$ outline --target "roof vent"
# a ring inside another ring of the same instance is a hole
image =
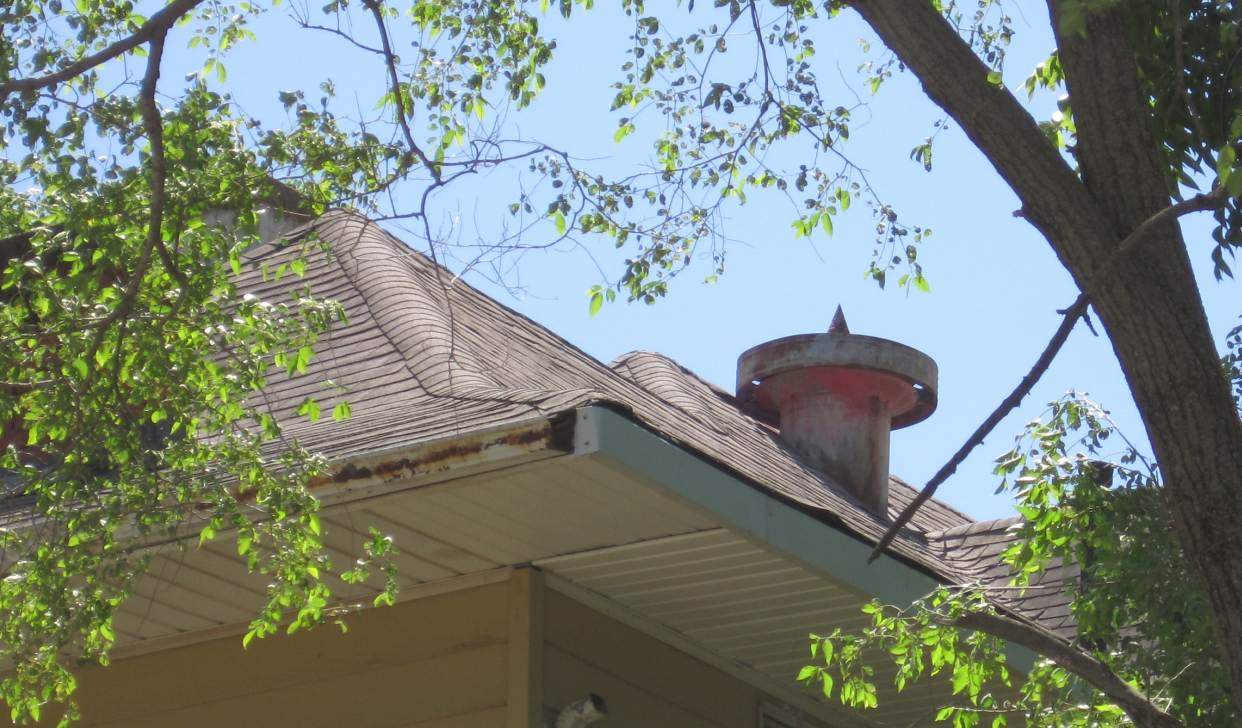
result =
[[[848,487],[875,516],[887,517],[890,431],[922,421],[936,409],[937,366],[932,359],[918,350],[886,339],[851,334],[839,305],[827,333],[790,336],[762,344],[743,353],[738,360],[737,396],[753,415],[780,428],[781,438],[804,459]]]

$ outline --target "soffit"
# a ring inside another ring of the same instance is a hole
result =
[[[536,565],[572,586],[563,588],[571,597],[582,593],[618,618],[639,625],[655,625],[656,633],[667,629],[705,653],[716,665],[759,674],[762,682],[801,692],[806,700],[823,704],[817,716],[838,725],[915,726],[932,725],[937,708],[944,705],[952,692],[945,679],[914,685],[899,693],[892,688],[894,672],[884,654],[871,658],[879,691],[879,708],[861,713],[843,712],[835,699],[825,704],[817,688],[798,688],[795,678],[801,668],[810,663],[808,635],[829,633],[837,627],[846,632],[862,630],[870,619],[859,610],[869,600],[826,575],[816,573],[723,528],[539,560]]]
[[[322,513],[323,534],[329,557],[338,571],[349,567],[360,554],[371,526],[392,535],[400,551],[396,559],[403,588],[410,588],[559,555],[711,528],[717,525],[706,516],[650,488],[636,485],[586,458],[560,456],[449,481],[389,483],[383,491],[369,491],[347,502],[326,506]],[[154,551],[149,571],[135,582],[133,596],[120,607],[115,624],[120,644],[183,637],[245,623],[256,616],[264,600],[267,578],[248,573],[228,533],[200,547],[192,539]],[[379,591],[378,585],[353,586],[328,578],[342,604],[369,603]]]

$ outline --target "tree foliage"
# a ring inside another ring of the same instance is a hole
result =
[[[874,281],[927,290],[918,244],[932,231],[899,217],[847,153],[851,122],[862,100],[833,98],[820,82],[823,27],[845,9],[859,10],[888,46],[861,70],[874,93],[895,73],[911,69],[1023,198],[1023,213],[1052,243],[1084,293],[1113,337],[1162,462],[1158,469],[1122,462],[1101,486],[1092,443],[1078,458],[1068,438],[1110,433],[1088,405],[1066,400],[1005,466],[1031,519],[1021,548],[1008,556],[1021,575],[1052,558],[1073,560],[1091,582],[1126,586],[1073,592],[1088,657],[1183,720],[1224,723],[1242,689],[1242,667],[1201,662],[1182,670],[1190,652],[1236,633],[1223,608],[1235,563],[1195,546],[1192,518],[1165,489],[1208,489],[1182,463],[1229,463],[1170,443],[1162,402],[1181,395],[1222,402],[1227,391],[1211,345],[1195,338],[1189,358],[1203,365],[1161,390],[1172,377],[1148,373],[1147,336],[1112,277],[1179,268],[1141,263],[1162,235],[1174,263],[1186,247],[1167,227],[1181,213],[1213,208],[1217,220],[1212,260],[1225,277],[1242,235],[1238,141],[1242,134],[1242,73],[1234,73],[1242,8],[1224,0],[1052,0],[1059,47],[1030,77],[1026,89],[1070,90],[1056,116],[1035,125],[1004,87],[1011,20],[1001,3],[918,2],[897,13],[888,1],[734,0],[666,5],[620,0],[633,25],[613,89],[617,142],[633,135],[651,143],[647,164],[619,173],[545,141],[511,137],[501,121],[537,98],[558,48],[544,21],[590,10],[593,0],[335,0],[320,7],[295,2],[285,11],[311,42],[342,39],[383,81],[371,116],[340,100],[336,82],[279,92],[284,122],[248,115],[227,92],[231,49],[254,38],[249,25],[269,8],[251,1],[175,0],[166,4],[16,0],[0,6],[0,177],[0,409],[10,521],[1,532],[0,645],[16,669],[0,686],[17,719],[38,718],[44,704],[72,695],[72,659],[107,661],[113,615],[155,540],[231,532],[251,568],[271,575],[271,593],[249,636],[268,634],[291,615],[294,629],[321,621],[333,608],[314,501],[304,485],[323,463],[288,440],[257,394],[276,372],[295,377],[313,357],[315,338],[341,316],[340,308],[297,286],[288,301],[239,299],[229,277],[255,239],[261,214],[292,195],[307,215],[342,205],[415,224],[433,255],[444,238],[434,212],[459,180],[505,167],[518,175],[506,225],[481,247],[490,251],[600,239],[625,251],[623,269],[592,289],[591,310],[619,297],[651,303],[667,293],[672,279],[702,258],[709,279],[724,270],[723,216],[760,190],[787,198],[795,235],[832,234],[834,219],[859,202],[875,216]],[[943,622],[994,610],[969,589],[940,592],[912,610],[874,609],[875,627],[862,639],[833,635],[816,643],[852,704],[873,702],[860,652],[871,643],[904,651],[903,679],[948,669],[966,703],[941,717],[969,722],[986,704],[981,678],[1005,675],[996,638],[958,635]],[[1056,721],[1070,680],[1060,663],[1032,673],[1031,691],[1005,706]],[[1101,172],[1098,151],[1116,139],[1154,138],[1155,172],[1119,151],[1116,174]],[[1179,616],[1134,625],[1156,602],[1137,574],[1154,573],[1176,592]],[[1139,189],[1151,171],[1161,192],[1139,220],[1106,190]],[[1084,71],[1083,39],[1126,60],[1125,72]],[[1233,405],[1210,438],[1230,454],[1241,447]],[[342,575],[361,580],[393,547],[377,532],[360,567]],[[1159,333],[1206,330],[1202,316],[1179,304],[1192,325],[1157,322]],[[1064,711],[1065,721],[1121,720],[1111,708]],[[173,50],[197,68],[183,79],[160,76]],[[910,157],[928,169],[934,162],[935,131]],[[919,46],[920,33],[948,24],[952,41]],[[1101,108],[1117,109],[1126,123],[1110,131],[1099,119]],[[1192,508],[1242,520],[1229,504]],[[1133,77],[1138,101],[1108,85]],[[1196,566],[1176,571],[1178,553]],[[311,399],[301,413],[320,416]]]
[[[815,636],[810,650],[817,661],[799,676],[850,706],[872,707],[862,696],[875,694],[876,686],[865,658],[893,661],[897,667],[896,688],[943,673],[956,699],[938,715],[958,726],[1021,724],[1036,726],[1173,725],[1228,726],[1238,723],[1226,674],[1211,652],[1212,626],[1202,591],[1185,568],[1185,556],[1173,534],[1157,470],[1126,441],[1100,408],[1073,393],[1051,405],[1045,417],[1031,423],[1012,449],[997,460],[1002,489],[1014,493],[1022,519],[1003,558],[1013,576],[998,583],[968,583],[943,588],[907,608],[871,603],[872,626],[860,633]],[[1075,638],[1066,640],[1009,613],[1021,596],[1039,597],[1055,591],[1067,594],[1075,626]],[[1065,654],[1047,651],[1025,675],[1009,668],[1009,649],[989,628],[1006,620],[1035,637],[1056,640]],[[1070,564],[1063,581],[1034,580],[1035,576],[1061,564]],[[1067,658],[1066,653],[1082,657],[1081,665]]]

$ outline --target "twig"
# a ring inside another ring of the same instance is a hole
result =
[[[28,393],[40,389],[46,388],[55,383],[55,380],[37,380],[35,381],[26,381],[18,382],[8,381],[0,382],[0,389],[11,395],[18,395]]]
[[[1152,237],[1152,233],[1160,226],[1185,214],[1220,207],[1227,198],[1226,190],[1221,186],[1209,193],[1201,194],[1167,207],[1149,217],[1124,239],[1099,269],[1093,272],[1092,279],[1071,305],[1061,311],[1063,320],[1045,348],[1027,374],[1014,389],[988,416],[946,463],[935,474],[918,494],[901,512],[877,543],[868,558],[868,563],[874,562],[918,510],[955,471],[971,452],[986,438],[999,422],[1021,403],[1046,371],[1060,350],[1077,321],[1085,316],[1090,302],[1090,293],[1102,281],[1114,272],[1118,263]]]
[[[383,54],[388,73],[396,111],[397,121],[410,151],[431,174],[434,180],[438,182],[441,178],[439,167],[428,158],[416,142],[409,124],[404,97],[396,64],[396,57],[393,51],[383,14],[381,0],[367,0],[363,3],[372,13],[381,39]]]
[[[173,24],[204,0],[177,0],[154,14],[134,33],[110,45],[96,53],[81,59],[53,73],[38,77],[11,80],[0,85],[0,100],[7,98],[10,94],[39,89],[55,85],[79,75],[145,43],[154,43],[157,38],[162,39]]]
[[[756,40],[761,56],[761,61],[763,72],[763,87],[765,94],[770,95],[771,79],[770,66],[761,23],[755,1],[751,0],[749,4],[749,12]]]
[[[1032,367],[1010,394],[988,416],[967,440],[928,482],[925,486],[897,517],[871,552],[867,562],[873,562],[891,542],[924,503],[929,500],[941,484],[951,476],[966,458],[987,436],[1003,418],[1019,405],[1046,371],[1066,340],[1077,322],[1085,312],[1089,303],[1085,294],[1080,294],[1073,304],[1065,310],[1063,320],[1051,339]]]
[[[361,50],[378,55],[383,55],[386,53],[381,49],[366,45],[360,42],[348,33],[337,28],[332,28],[327,26],[309,23],[307,20],[295,17],[295,20],[302,29],[322,31],[340,37],[355,47]]]
[[[176,264],[169,250],[163,240],[161,236],[155,239],[156,250],[162,262],[169,273],[182,287],[182,291],[188,291],[190,284],[189,280]]]

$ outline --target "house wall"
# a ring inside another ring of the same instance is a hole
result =
[[[106,669],[85,669],[79,675],[79,699],[87,726],[207,728],[293,726],[297,728],[360,726],[416,728],[494,728],[506,724],[510,584],[503,582],[405,602],[389,608],[367,610],[347,617],[348,634],[328,624],[310,632],[255,641],[244,651],[238,635],[118,661]]]
[[[239,634],[115,660],[109,668],[85,668],[78,673],[82,726],[117,728],[323,727],[362,726],[378,728],[541,728],[561,708],[594,692],[607,700],[608,715],[599,728],[756,728],[764,694],[752,685],[545,586],[537,569],[515,569],[485,585],[418,597],[389,608],[365,610],[347,617],[347,635],[329,624],[309,632],[254,641],[243,650]],[[823,728],[805,717],[796,726]]]
[[[593,610],[557,592],[550,590],[545,593],[543,662],[544,703],[550,713],[593,692],[606,699],[609,715],[600,728],[757,728],[760,705],[766,699],[761,691],[691,656]],[[809,728],[818,724],[806,720],[802,723]]]

